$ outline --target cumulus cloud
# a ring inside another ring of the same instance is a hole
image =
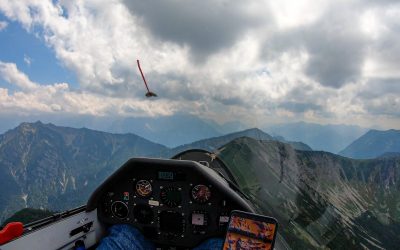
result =
[[[146,2],[138,0],[139,1],[125,1],[125,3],[133,14],[141,19],[141,24],[150,30],[153,35],[159,39],[173,42],[183,46],[188,46],[195,59],[202,61],[211,54],[231,46],[244,35],[251,28],[260,24],[261,16],[250,7],[255,1],[217,1],[209,0],[199,1],[193,0],[181,2],[173,0],[159,1],[151,0]],[[265,10],[264,15],[269,15]]]
[[[48,112],[83,112],[96,115],[116,113],[137,115],[172,114],[176,111],[187,112],[216,120],[270,121],[309,120],[320,122],[346,122],[353,121],[363,125],[369,124],[372,116],[380,113],[382,123],[387,117],[393,126],[397,120],[398,101],[394,96],[400,92],[395,86],[399,77],[399,17],[400,5],[394,1],[316,1],[309,0],[295,1],[258,1],[212,0],[179,2],[174,0],[160,1],[125,1],[121,0],[79,1],[22,0],[16,1],[0,2],[0,10],[8,19],[17,21],[29,32],[41,37],[53,51],[61,64],[76,74],[80,87],[73,91],[68,84],[57,88],[55,84],[43,86],[31,81],[12,64],[3,62],[0,66],[2,78],[20,88],[14,93],[2,88],[3,104],[17,102],[16,94],[28,99],[36,100],[38,109]],[[145,90],[136,65],[136,58],[140,60],[151,89],[160,97],[150,102],[143,97]],[[51,86],[63,102],[54,99],[55,94],[42,99],[41,94],[48,92]],[[87,101],[81,110],[78,105],[80,99]],[[383,83],[388,80],[393,82],[390,88]],[[381,93],[375,98],[369,98],[374,93]],[[387,98],[391,101],[383,101],[378,98]]]
[[[93,115],[96,116],[111,116],[118,115],[122,116],[165,115],[171,115],[176,109],[176,103],[160,100],[155,102],[109,97],[96,94],[85,91],[75,91],[71,89],[67,83],[56,83],[49,85],[42,85],[31,81],[24,73],[20,72],[15,64],[0,61],[0,77],[6,81],[17,86],[17,90],[11,93],[6,88],[0,88],[0,107],[3,113],[17,113],[21,112],[46,113],[55,113],[60,112],[66,114]]]
[[[357,98],[360,100],[368,100],[368,102],[362,102],[361,104],[364,110],[369,113],[378,116],[383,114],[389,116],[393,117],[400,118],[400,78],[386,79],[377,78],[373,78],[365,82],[357,94]]]
[[[339,88],[347,84],[357,80],[361,77],[366,51],[366,35],[359,29],[353,27],[360,27],[360,14],[354,10],[351,3],[343,4],[338,3],[328,5],[320,15],[309,22],[302,25],[289,28],[275,30],[273,38],[267,37],[263,49],[263,56],[270,60],[286,51],[295,51],[307,53],[308,59],[305,69],[305,73],[311,78],[322,85],[335,88]]]
[[[37,84],[33,83],[27,76],[19,71],[14,63],[9,63],[1,62],[0,60],[0,76],[5,80],[10,83],[14,84],[20,88],[24,90],[31,90],[37,88]]]
[[[346,84],[356,81],[360,78],[364,61],[366,46],[366,42],[363,33],[359,30],[352,28],[359,25],[357,16],[353,13],[346,14],[347,10],[342,9],[334,11],[329,15],[326,15],[320,20],[304,31],[305,35],[305,46],[310,56],[306,71],[308,75],[323,85],[332,87],[339,88]]]
[[[125,7],[117,1],[107,1],[99,2],[87,1],[83,2],[69,1],[54,2],[50,1],[15,1],[6,3],[2,2],[0,6],[6,16],[13,20],[17,20],[30,32],[38,32],[43,37],[47,44],[53,48],[57,58],[68,68],[76,73],[83,88],[98,92],[105,91],[123,93],[129,93],[134,96],[136,92],[135,84],[140,82],[133,76],[135,67],[135,59],[143,56],[139,53],[134,53],[142,49],[146,49],[145,42],[141,43],[136,32],[136,26]],[[114,88],[122,90],[115,92]],[[40,30],[36,31],[38,26]]]
[[[368,60],[364,68],[365,74],[372,77],[391,78],[395,77],[400,78],[400,74],[399,70],[400,64],[400,44],[397,42],[400,38],[400,22],[398,17],[400,14],[400,3],[397,2],[397,7],[388,8],[384,8],[380,6],[377,6],[365,12],[362,18],[362,23],[364,32],[369,35],[370,42],[369,40]]]

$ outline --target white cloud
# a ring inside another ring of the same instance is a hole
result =
[[[366,77],[395,78],[400,78],[400,71],[398,70],[400,66],[400,46],[398,42],[400,38],[400,19],[398,18],[400,14],[400,4],[396,7],[388,8],[376,7],[368,10],[362,17],[363,25],[363,29],[369,36],[370,40],[368,54],[368,58],[365,62],[363,70]]]
[[[399,78],[400,47],[397,42],[400,37],[398,14],[400,10],[399,4],[382,4],[378,6],[368,1],[295,1],[251,1],[241,14],[238,2],[227,9],[223,8],[225,1],[219,1],[217,8],[213,8],[214,1],[202,1],[200,11],[205,15],[185,15],[180,12],[179,18],[187,18],[170,29],[168,34],[160,33],[164,25],[171,26],[176,19],[175,11],[181,8],[167,8],[161,23],[147,4],[157,3],[137,2],[126,5],[120,0],[76,1],[23,0],[17,1],[0,2],[0,10],[9,19],[18,21],[30,32],[40,35],[52,49],[60,62],[78,76],[79,90],[71,90],[68,85],[51,85],[43,86],[32,82],[12,64],[0,63],[2,77],[21,89],[13,93],[2,88],[2,105],[39,110],[46,112],[73,112],[97,115],[117,114],[124,115],[142,115],[171,114],[176,111],[188,112],[217,120],[240,120],[252,123],[306,119],[321,122],[356,122],[367,126],[371,116],[378,116],[381,108],[382,121],[390,120],[391,127],[396,120],[400,127],[398,113],[388,111],[388,106],[398,108],[397,101],[375,103],[361,95],[372,78]],[[136,58],[140,60],[151,89],[160,97],[152,101],[142,100],[145,91],[136,65]],[[210,20],[219,21],[219,11],[230,17],[248,21],[236,31],[232,25],[225,26],[221,19],[218,27],[209,31]],[[193,61],[194,56],[204,51],[203,61]],[[196,27],[192,38],[178,32],[189,31]],[[136,13],[134,8],[138,6],[143,9],[143,13]],[[200,40],[206,40],[207,44],[198,44]],[[217,32],[227,36],[222,39]]]
[[[306,0],[299,1],[283,0],[278,1],[268,1],[269,3],[278,26],[281,29],[289,29],[301,26],[308,25],[316,21],[323,13],[329,5],[329,1],[325,0],[320,1]]]
[[[19,71],[16,66],[15,64],[2,62],[0,60],[0,76],[5,80],[10,83],[14,84],[20,88],[24,90],[32,90],[37,88],[38,87],[35,83],[31,82],[27,76]]]
[[[0,31],[1,31],[7,28],[8,24],[8,22],[2,21],[0,21]]]
[[[18,70],[15,64],[2,62],[0,60],[0,77],[12,84],[16,85],[19,88],[11,93],[8,89],[0,88],[0,110],[4,113],[35,112],[38,113],[55,113],[59,112],[69,114],[79,114],[99,116],[139,116],[148,115],[152,116],[159,115],[171,115],[175,110],[177,104],[163,100],[152,101],[136,100],[129,98],[121,98],[109,97],[85,91],[75,91],[71,89],[67,83],[55,83],[51,85],[41,85],[32,81],[23,73]]]

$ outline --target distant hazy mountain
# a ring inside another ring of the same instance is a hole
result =
[[[236,124],[227,124],[220,125],[211,121],[202,119],[192,115],[177,114],[172,116],[142,117],[113,118],[111,117],[97,117],[80,115],[61,117],[37,117],[33,116],[29,118],[30,122],[41,120],[68,127],[80,128],[84,127],[105,132],[122,134],[131,133],[139,135],[151,141],[170,147],[175,147],[187,143],[203,139],[222,135],[230,132],[239,130],[240,125]],[[0,116],[0,134],[12,128],[21,123],[21,121],[26,122],[27,117],[7,117]]]
[[[217,123],[212,120],[203,120],[212,126],[215,130],[222,134],[234,133],[235,132],[245,130],[250,128],[239,121],[236,121],[228,122],[221,124]]]
[[[229,167],[235,176],[240,187],[266,215],[272,215],[278,219],[280,226],[280,231],[293,249],[397,249],[400,244],[400,212],[398,208],[400,201],[400,158],[361,160],[355,160],[320,151],[296,151],[290,145],[274,141],[260,141],[249,138],[239,138],[226,145],[220,156]]]
[[[215,128],[215,124],[211,125],[211,124],[195,116],[189,115],[175,115],[173,116],[166,116],[146,118],[137,117],[133,118],[128,118],[114,121],[106,131],[117,133],[134,133],[140,135],[149,140],[171,147],[175,147],[186,143],[190,143],[198,140],[223,135],[219,130]]]
[[[280,135],[290,141],[300,141],[308,145],[315,150],[320,150],[335,153],[337,153],[367,131],[367,129],[356,126],[340,125],[324,125],[301,122],[296,123],[280,124],[277,125],[269,126],[264,128],[265,131],[273,135]]]
[[[185,150],[192,149],[202,149],[210,151],[214,151],[233,140],[242,137],[247,137],[252,138],[256,140],[276,140],[286,142],[292,145],[295,149],[302,150],[313,150],[309,146],[303,143],[299,142],[288,142],[282,137],[273,137],[259,129],[255,128],[251,128],[253,129],[249,129],[221,136],[205,139],[188,144],[187,144],[174,148],[170,151],[168,156],[172,156]]]
[[[400,152],[400,130],[393,130],[382,131],[376,130],[371,130],[356,140],[339,153],[341,155],[352,158],[361,159],[365,159],[378,157],[386,153],[395,153]]]
[[[119,166],[129,158],[136,156],[159,156],[169,149],[161,145],[152,142],[133,134],[112,134],[85,129],[76,129],[64,127],[58,127],[51,124],[38,123],[24,123],[0,136],[0,222],[16,211],[26,207],[45,208],[52,210],[62,210],[80,205],[85,201],[94,188]]]
[[[0,134],[14,127],[22,122],[34,122],[38,120],[49,122],[68,127],[80,128],[85,127],[90,129],[113,133],[133,133],[139,135],[148,140],[170,147],[176,147],[184,144],[188,144],[196,141],[248,129],[249,127],[239,121],[228,122],[224,124],[219,124],[214,121],[187,114],[176,114],[169,116],[145,117],[129,117],[125,118],[111,117],[97,117],[85,115],[63,116],[40,116],[30,115],[30,117],[9,115],[0,115]],[[300,122],[298,123],[281,124],[272,126],[267,126],[261,129],[273,136],[282,136],[289,141],[296,141],[305,143],[315,150],[321,150],[336,153],[343,149],[368,130],[357,126],[335,125],[323,125]]]

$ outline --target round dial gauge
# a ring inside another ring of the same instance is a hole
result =
[[[211,197],[211,192],[209,188],[205,185],[200,184],[193,187],[191,194],[194,201],[200,203],[206,203]]]
[[[123,219],[127,217],[129,212],[128,206],[124,203],[120,201],[114,201],[111,206],[111,210],[113,215],[118,218]]]
[[[136,192],[139,196],[144,197],[145,197],[149,196],[152,192],[152,186],[150,182],[146,180],[139,180],[136,184]]]
[[[182,200],[181,193],[178,189],[179,188],[174,187],[170,186],[172,187],[167,187],[161,190],[160,195],[161,200],[163,203],[164,204],[170,207],[176,207],[180,205]]]

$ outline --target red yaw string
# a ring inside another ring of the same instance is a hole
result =
[[[147,84],[146,80],[141,68],[139,60],[137,60],[137,64],[143,80],[146,88],[149,93],[150,91]]]

